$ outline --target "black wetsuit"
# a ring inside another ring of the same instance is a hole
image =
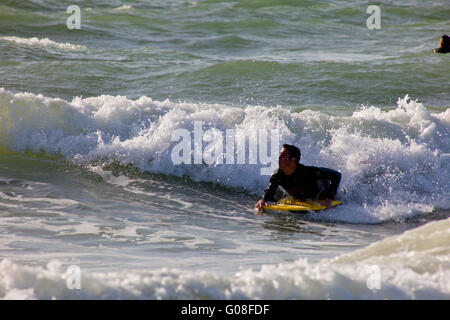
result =
[[[337,171],[326,168],[321,168],[310,166],[305,166],[299,163],[298,163],[295,171],[290,175],[286,175],[282,170],[278,169],[271,175],[269,186],[264,192],[263,200],[266,202],[271,201],[275,201],[274,196],[279,186],[280,186],[293,197],[300,200],[310,199],[315,200],[328,198],[333,199],[337,191],[341,178],[341,174]]]
[[[450,53],[450,47],[446,46],[447,47],[441,47],[433,50],[433,52],[440,53]]]

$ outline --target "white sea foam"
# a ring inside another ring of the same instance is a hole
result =
[[[314,264],[303,258],[294,262],[275,265],[264,265],[258,270],[245,270],[226,277],[213,272],[170,269],[112,272],[107,273],[89,272],[80,265],[81,274],[80,290],[72,290],[66,285],[70,276],[67,263],[54,260],[41,267],[20,265],[4,258],[0,263],[0,298],[9,299],[206,299],[450,299],[450,269],[449,263],[450,219],[430,223],[402,234],[386,238],[363,249],[331,259],[326,259]]]
[[[311,110],[296,113],[281,107],[249,106],[245,108],[235,108],[224,105],[160,102],[144,96],[136,100],[131,100],[121,96],[102,96],[83,99],[77,97],[71,102],[29,93],[12,93],[0,88],[0,137],[3,145],[17,151],[29,150],[37,152],[57,153],[81,165],[89,165],[100,160],[108,162],[117,161],[125,165],[132,164],[143,171],[181,176],[186,175],[197,181],[209,181],[232,187],[242,188],[259,195],[267,185],[269,177],[260,175],[261,163],[253,164],[248,161],[243,164],[186,164],[174,165],[171,159],[171,151],[178,142],[171,139],[174,130],[181,129],[192,133],[195,121],[202,121],[205,135],[218,131],[224,132],[228,129],[239,129],[248,135],[256,129],[278,129],[281,144],[290,142],[302,148],[302,163],[335,168],[343,175],[339,194],[345,205],[320,216],[342,221],[371,223],[408,218],[421,213],[429,212],[436,207],[446,209],[450,207],[449,181],[450,173],[450,109],[437,113],[432,113],[421,104],[406,97],[398,100],[397,107],[385,112],[375,107],[366,107],[356,111],[350,116],[334,116]],[[249,151],[248,144],[245,151],[248,157]]]
[[[133,7],[129,5],[122,5],[122,6],[114,8],[115,11],[122,11],[129,10]]]
[[[69,43],[62,43],[56,42],[47,38],[40,39],[35,37],[29,38],[25,38],[14,36],[5,36],[0,38],[0,40],[8,41],[31,46],[51,47],[63,50],[78,51],[85,50],[88,48],[83,45],[77,45]]]

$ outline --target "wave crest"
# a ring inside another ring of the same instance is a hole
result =
[[[62,43],[56,42],[47,38],[40,39],[35,37],[29,38],[25,38],[14,36],[5,36],[0,38],[0,40],[12,42],[25,45],[43,47],[51,47],[63,50],[76,51],[80,51],[87,50],[87,47],[83,45],[77,45],[69,43]]]

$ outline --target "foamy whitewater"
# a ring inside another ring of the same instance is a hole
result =
[[[435,0],[432,4],[416,0],[380,2],[380,28],[371,28],[378,17],[368,12],[369,4],[361,1],[200,0],[80,1],[28,0],[0,2],[0,299],[450,299],[450,73],[449,54],[432,53],[442,35],[450,31],[448,0]],[[343,203],[333,209],[303,214],[287,212],[255,212],[253,208],[267,186],[281,147],[285,142],[301,147],[303,164],[336,169],[343,175],[336,198]]]
[[[0,264],[0,292],[5,299],[271,299],[275,298],[280,299],[450,299],[449,262],[450,219],[441,221],[433,222],[398,236],[389,237],[364,249],[332,259],[325,259],[316,264],[309,263],[307,259],[300,259],[290,263],[262,267],[259,271],[247,270],[225,277],[215,273],[204,271],[187,272],[174,269],[164,269],[157,271],[94,273],[83,274],[82,280],[77,291],[71,291],[67,289],[71,274],[64,271],[61,261],[52,261],[43,267],[24,267],[4,259]],[[375,276],[374,269],[381,277],[371,285],[371,277]]]

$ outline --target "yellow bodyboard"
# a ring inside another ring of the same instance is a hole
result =
[[[324,202],[319,200],[317,201],[308,201],[304,202],[293,199],[285,198],[287,199],[282,199],[277,202],[273,204],[267,205],[262,208],[265,210],[292,211],[316,211],[320,210],[327,209],[327,207],[321,203]],[[335,207],[343,202],[336,200],[331,201],[332,207]]]

